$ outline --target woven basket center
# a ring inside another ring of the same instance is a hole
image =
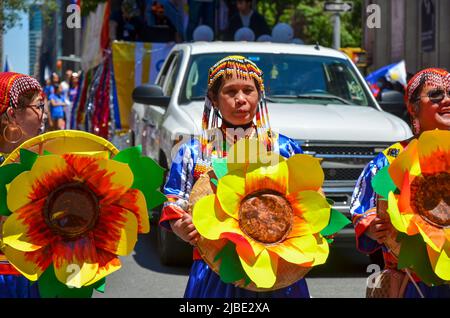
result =
[[[82,235],[92,229],[95,225],[99,215],[99,207],[98,200],[96,196],[89,187],[82,183],[76,182],[61,186],[54,190],[49,196],[46,202],[44,213],[45,220],[47,224],[53,231],[62,236],[68,238],[73,238]]]
[[[441,227],[450,227],[450,174],[446,172],[442,172],[434,175],[416,177],[411,185],[411,207],[428,222]]]
[[[248,196],[241,201],[239,212],[239,223],[241,230],[256,241],[266,244],[271,244],[282,241],[289,233],[292,227],[293,221],[293,212],[289,202],[279,193],[268,190],[266,191],[258,191]]]

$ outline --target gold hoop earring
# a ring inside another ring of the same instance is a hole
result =
[[[22,138],[23,136],[23,132],[20,126],[14,123],[8,123],[6,127],[4,128],[3,133],[3,137],[8,143],[15,144],[19,142]]]

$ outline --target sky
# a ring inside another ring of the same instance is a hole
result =
[[[29,74],[29,67],[28,63],[29,55],[28,30],[29,29],[28,20],[28,16],[24,14],[20,17],[22,18],[21,22],[22,26],[17,26],[7,31],[3,38],[4,43],[3,44],[4,51],[3,58],[8,58],[9,65],[12,71],[27,74]],[[1,68],[0,70],[3,71],[4,61],[2,61]]]

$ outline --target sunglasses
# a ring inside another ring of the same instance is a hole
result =
[[[450,98],[450,90],[446,91],[445,91],[442,89],[435,89],[430,91],[425,95],[419,97],[428,97],[432,103],[440,103],[445,97],[446,96]]]

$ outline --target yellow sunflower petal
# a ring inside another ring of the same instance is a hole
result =
[[[391,222],[396,229],[401,232],[406,233],[407,233],[407,229],[410,223],[406,223],[398,208],[398,202],[392,190],[389,194],[388,199],[388,207],[387,211],[390,217]]]
[[[418,143],[419,155],[419,159],[428,157],[432,156],[434,152],[439,151],[446,152],[450,152],[450,131],[440,130],[433,130],[424,132],[420,135]]]
[[[330,219],[331,207],[324,197],[319,193],[315,191],[302,191],[288,197],[289,201],[290,201],[294,211],[294,214],[302,218],[306,222],[311,225],[311,229],[312,233],[318,233],[328,225]]]
[[[139,233],[148,233],[150,230],[149,218],[149,214],[147,208],[145,197],[141,191],[136,189],[129,189],[124,195],[119,198],[119,200],[112,204],[117,205],[125,209],[134,213],[137,218],[138,222],[138,229]]]
[[[123,226],[120,231],[120,238],[116,246],[115,250],[109,252],[111,252],[118,255],[125,256],[129,255],[133,250],[137,241],[138,225],[137,219],[135,215],[129,211],[127,211],[123,214],[126,219],[123,222]]]
[[[57,171],[64,171],[68,166],[62,157],[55,155],[48,155],[46,156],[42,156],[37,158],[35,163],[30,171],[25,171],[19,175],[10,183],[7,198],[7,204],[10,211],[14,211],[31,202],[29,194],[33,192],[33,186],[36,186],[36,181],[43,181],[48,174]]]
[[[252,264],[247,263],[244,259],[240,258],[240,260],[244,270],[249,277],[255,284],[258,288],[270,288],[274,285],[276,281],[276,277],[278,261],[278,257],[272,257],[269,251],[263,250],[260,254],[256,259],[256,261]]]
[[[287,190],[288,176],[289,173],[288,168],[286,161],[282,161],[277,164],[273,165],[262,166],[251,171],[248,171],[245,177],[245,193],[248,194],[261,190],[265,190],[269,189],[278,192],[278,193],[285,194]]]
[[[431,264],[437,276],[446,281],[450,281],[450,242],[447,241],[445,247],[440,253],[435,251],[431,247],[427,245],[427,250]]]
[[[238,215],[240,203],[242,199],[245,195],[245,178],[243,172],[239,170],[236,170],[221,178],[218,183],[217,192],[217,197],[223,210],[230,216],[238,220]]]
[[[122,196],[133,184],[133,174],[130,168],[127,164],[112,160],[99,160],[89,165],[84,169],[83,173],[86,177],[86,181],[90,184],[91,188],[95,190],[96,194],[105,199],[102,200],[111,200],[115,201],[118,197]]]
[[[415,139],[409,143],[407,148],[403,151],[400,154],[390,165],[388,169],[390,175],[393,181],[398,188],[402,187],[404,180],[404,175],[407,170],[410,175],[417,176],[421,174],[420,163],[418,157],[418,141]]]
[[[11,264],[23,275],[29,280],[36,281],[47,268],[51,262],[51,255],[50,257],[45,253],[47,249],[40,249],[33,252],[23,252],[6,245],[2,247],[2,251]]]
[[[101,279],[114,272],[121,268],[121,263],[118,257],[110,253],[101,250],[97,250],[97,254],[99,262],[99,267],[97,272],[94,278],[85,285],[87,286],[92,285]]]
[[[288,159],[287,161],[289,172],[289,178],[288,193],[296,193],[300,191],[311,190],[317,191],[322,185],[324,181],[324,173],[320,164],[320,160],[309,155],[297,154]]]
[[[310,253],[305,253],[300,249],[296,247],[304,244],[306,238],[312,237],[312,235],[309,236],[301,237],[297,237],[290,239],[288,239],[278,244],[274,245],[267,246],[268,250],[278,255],[282,258],[288,262],[300,265],[306,263],[310,263],[314,261],[314,256]]]
[[[218,203],[215,199],[215,195],[209,195],[199,200],[195,205],[193,211],[193,223],[200,235],[210,240],[215,240],[219,239],[222,233],[227,232],[243,235],[243,233],[240,229],[238,223],[235,219],[220,211],[220,207]]]
[[[293,223],[292,228],[287,237],[287,239],[308,235],[312,235],[313,234],[312,227],[309,223],[305,222],[305,220],[301,217],[297,215],[294,215],[294,219]]]
[[[60,242],[56,243],[53,252],[53,261],[55,273],[56,276],[59,281],[68,286],[79,288],[84,286],[94,278],[99,268],[95,247],[93,243],[90,239],[85,238],[76,241],[64,242]]]
[[[28,252],[37,250],[43,247],[44,245],[39,244],[36,242],[32,243],[32,238],[27,235],[28,230],[29,232],[29,226],[25,225],[21,219],[19,219],[19,213],[13,213],[8,217],[3,225],[3,243],[10,246],[15,249],[24,252]]]
[[[329,249],[328,244],[325,239],[319,235],[315,236],[311,235],[307,235],[295,238],[290,240],[290,243],[299,251],[304,255],[308,257],[312,261],[311,266],[319,265],[325,263],[329,253]]]

